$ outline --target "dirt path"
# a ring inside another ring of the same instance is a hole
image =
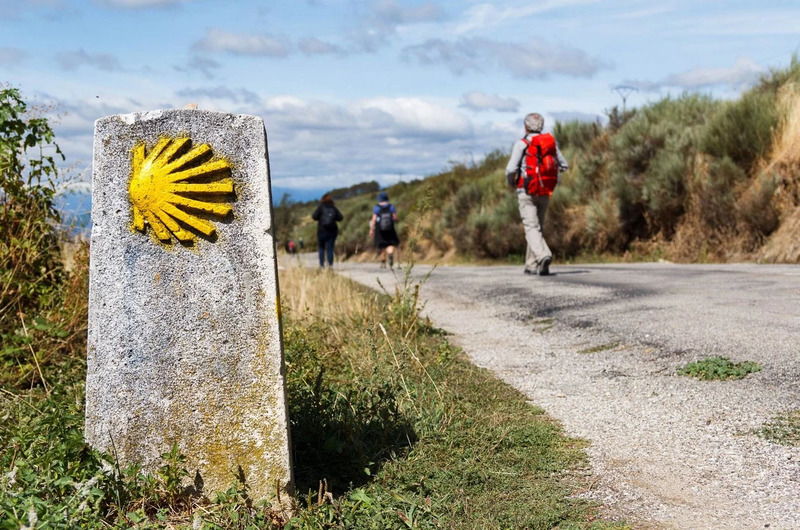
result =
[[[610,515],[621,517],[640,527],[697,528],[800,528],[800,448],[769,443],[754,433],[770,418],[783,411],[800,408],[800,268],[789,266],[728,265],[720,266],[680,266],[665,264],[553,267],[557,275],[547,278],[524,276],[518,267],[443,267],[435,270],[423,287],[427,313],[437,325],[449,331],[477,365],[491,369],[564,424],[568,433],[591,441],[588,451],[594,474],[594,487],[586,494],[606,506]],[[675,375],[677,367],[712,354],[761,363],[763,370],[740,381],[706,382]],[[343,265],[337,271],[373,288],[377,278],[390,289],[398,277],[373,265]],[[413,277],[420,278],[429,268],[416,267]]]

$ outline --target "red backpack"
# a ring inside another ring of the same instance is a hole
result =
[[[558,180],[558,168],[556,144],[555,138],[549,133],[534,135],[531,139],[523,138],[527,146],[523,156],[518,187],[525,189],[527,194],[535,196],[545,195],[550,196],[555,188]]]

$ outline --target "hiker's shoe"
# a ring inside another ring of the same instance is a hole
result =
[[[544,257],[537,265],[537,272],[539,276],[545,276],[550,275],[549,267],[552,260],[552,257]]]

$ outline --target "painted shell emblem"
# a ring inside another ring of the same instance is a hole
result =
[[[214,159],[211,147],[207,144],[192,146],[190,138],[184,137],[168,138],[163,136],[148,153],[144,143],[137,144],[133,149],[132,174],[129,184],[129,195],[132,206],[132,228],[144,233],[148,225],[159,240],[168,244],[173,237],[182,243],[191,244],[201,235],[212,238],[217,231],[212,218],[223,218],[231,213],[233,207],[227,202],[220,202],[221,199],[229,199],[234,190],[233,181],[230,177],[230,162],[225,159]]]

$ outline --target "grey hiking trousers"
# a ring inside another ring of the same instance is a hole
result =
[[[546,257],[552,257],[552,254],[543,236],[542,230],[544,222],[546,210],[549,202],[549,196],[530,196],[522,189],[516,190],[518,200],[519,210],[525,233],[527,245],[525,268],[529,270],[535,270],[539,262]]]

